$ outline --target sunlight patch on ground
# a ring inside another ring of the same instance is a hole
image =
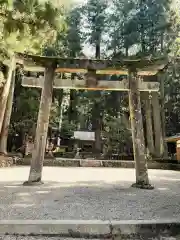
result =
[[[30,193],[26,192],[21,193],[23,192],[19,193],[17,193],[17,196],[30,196]]]
[[[49,191],[36,191],[36,194],[45,194],[49,193]]]
[[[15,203],[17,204],[12,204],[12,207],[19,207],[22,208],[31,207],[35,204],[31,204],[19,203]]]
[[[166,188],[158,188],[158,190],[162,191],[166,191],[170,189]]]

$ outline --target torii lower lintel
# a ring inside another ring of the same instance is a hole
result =
[[[56,89],[83,89],[91,90],[93,89],[91,88],[86,87],[86,80],[72,79],[61,79],[56,77],[54,80],[54,85],[52,86]],[[93,88],[95,90],[100,90],[119,91],[129,91],[129,79],[125,79],[121,81],[114,81],[102,80],[98,81],[98,85],[97,86]],[[27,87],[42,88],[44,84],[44,77],[37,78],[33,77],[27,77],[25,76],[22,80],[22,85],[23,87]],[[141,79],[137,79],[138,83],[138,87],[140,91],[149,91],[153,92],[155,91],[159,91],[159,86],[161,85],[157,82],[145,82]]]

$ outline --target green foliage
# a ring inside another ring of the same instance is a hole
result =
[[[85,6],[83,8],[83,16],[87,22],[87,26],[86,24],[85,27],[87,31],[84,35],[85,36],[87,41],[88,41],[93,45],[95,46],[101,42],[102,34],[103,33],[105,33],[107,21],[106,15],[107,13],[106,12],[108,5],[106,0],[89,0]]]
[[[43,53],[45,44],[50,45],[56,40],[56,35],[61,36],[61,34],[65,35],[65,21],[67,10],[60,4],[56,0],[56,4],[54,6],[54,1],[23,0],[17,1],[13,1],[11,4],[6,0],[0,2],[0,17],[3,23],[0,38],[1,45],[0,50],[2,54],[1,58],[9,55],[15,51],[18,52]],[[25,132],[31,132],[34,128],[36,124],[40,100],[40,91],[36,89],[29,89],[21,87],[21,81],[23,76],[21,71],[17,71],[16,83],[13,108],[11,122],[11,130],[15,132],[23,130]],[[57,103],[53,101],[52,112],[50,121],[50,125],[56,127],[58,123],[58,116]]]
[[[22,72],[19,68],[19,70],[17,70],[16,79],[16,83],[13,102],[14,102],[12,111],[11,120],[10,132],[15,132],[15,133],[19,132],[30,133],[34,134],[34,129],[36,124],[39,106],[40,98],[40,92],[38,89],[24,88],[21,85],[22,76]]]
[[[171,24],[174,20],[172,16],[174,16],[171,7],[171,1],[162,0],[158,1],[152,0],[143,1],[133,0],[128,1],[122,0],[114,0],[112,9],[111,13],[109,17],[109,22],[112,22],[109,26],[110,32],[109,30],[111,40],[108,45],[108,49],[112,50],[114,54],[120,54],[121,56],[136,55],[141,55],[162,54],[163,49],[166,50],[165,46],[169,46],[169,40],[170,40],[167,36],[172,29]]]
[[[66,136],[71,137],[72,137],[74,132],[75,131],[77,130],[76,125],[76,124],[71,122],[71,124],[68,119],[68,118],[65,117],[63,120],[61,132],[61,136],[64,137],[68,137]]]
[[[110,41],[107,41],[107,48],[108,50],[112,50],[114,54],[121,52],[122,55],[125,55],[127,51],[131,46],[137,42],[138,36],[137,29],[137,25],[133,18],[133,9],[135,12],[136,6],[136,2],[132,0],[130,1],[120,0],[113,0],[112,4],[113,4],[111,13],[110,13],[108,18],[109,26],[108,32],[109,32]]]
[[[5,57],[15,52],[27,52],[40,53],[44,44],[48,42],[54,41],[56,34],[63,26],[63,13],[60,7],[56,7],[49,1],[44,2],[40,2],[37,0],[22,0],[12,1],[4,0],[0,2],[0,18],[1,22],[0,27],[0,43],[1,57]]]
[[[65,11],[64,20],[66,24],[66,29],[62,29],[65,31],[59,31],[56,38],[56,41],[52,44],[50,46],[49,42],[45,47],[44,51],[45,55],[50,56],[58,56],[75,57],[79,55],[82,48],[81,43],[81,35],[80,31],[81,19],[81,13],[80,15],[81,9],[79,8],[72,8],[74,9],[70,9],[67,13]]]
[[[81,7],[71,9],[59,8],[59,3],[56,3],[57,8],[48,1],[43,1],[39,4],[36,0],[26,0],[16,1],[11,3],[6,0],[0,2],[0,16],[1,20],[0,25],[1,30],[0,39],[1,46],[0,51],[4,53],[15,51],[38,52],[50,56],[81,57],[82,51],[86,43],[95,49],[94,57],[99,58],[104,56],[118,58],[132,56],[159,55],[171,52],[172,57],[180,55],[179,38],[179,13],[170,0],[148,0],[144,1],[136,0],[114,0],[110,1],[98,0],[89,0]],[[73,131],[78,129],[85,130],[100,129],[104,142],[104,152],[120,152],[124,151],[124,146],[132,146],[131,136],[128,126],[128,114],[129,114],[127,93],[106,91],[77,91],[73,90],[69,91],[55,90],[50,122],[50,126],[57,128],[61,119],[62,123],[61,132],[62,136],[72,135]],[[12,118],[12,126],[17,129],[24,128],[28,130],[36,123],[40,97],[40,90],[32,89],[24,89],[17,83],[15,93],[15,99]],[[180,131],[180,107],[179,102],[180,80],[179,82],[180,71],[177,63],[172,62],[168,70],[168,76],[165,83],[165,106],[167,129],[168,135],[175,134]],[[63,120],[59,114],[62,107],[61,98],[66,99],[63,114]],[[122,120],[125,114],[127,124]],[[120,76],[112,76],[111,79],[116,79]],[[14,7],[15,11],[11,11]]]
[[[171,136],[174,135],[175,135],[178,133],[180,133],[180,101],[180,80],[179,82],[180,72],[179,63],[177,62],[173,62],[173,64],[169,66],[168,73],[168,74],[165,81],[165,109],[166,117],[167,135]]]
[[[104,151],[109,154],[115,153],[120,154],[125,153],[128,149],[132,148],[132,142],[131,135],[131,131],[129,131],[123,123],[121,117],[114,117],[110,115],[106,115],[105,119],[104,120],[104,129],[103,133],[104,145]]]

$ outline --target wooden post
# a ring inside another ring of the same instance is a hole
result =
[[[152,92],[152,100],[153,116],[154,130],[155,148],[155,157],[159,158],[162,157],[164,150],[163,140],[162,133],[161,116],[161,111],[159,99],[159,95],[158,92]]]
[[[151,156],[155,155],[154,154],[154,146],[153,129],[152,116],[152,112],[151,101],[149,92],[144,92],[143,95],[144,104],[146,127],[146,133],[147,147]]]
[[[132,136],[133,142],[134,158],[136,170],[136,183],[132,185],[133,187],[145,189],[153,189],[149,182],[147,164],[145,153],[145,147],[144,134],[142,117],[141,106],[140,94],[139,87],[139,78],[138,80],[136,69],[130,69],[129,72],[129,83],[130,87],[129,92],[129,100],[130,114],[131,120]]]
[[[37,185],[42,184],[41,180],[44,157],[46,145],[47,136],[49,121],[51,106],[52,102],[53,84],[55,70],[55,66],[53,65],[49,65],[51,66],[46,67],[45,73],[45,77],[44,86],[42,90],[41,97],[41,99],[39,111],[37,125],[36,134],[33,153],[32,156],[31,167],[30,171],[29,180],[23,184],[26,185]]]
[[[11,83],[9,91],[9,95],[7,100],[7,104],[5,112],[4,117],[3,123],[0,136],[0,153],[4,154],[5,156],[7,153],[7,144],[8,134],[10,122],[12,110],[13,102],[14,92],[15,82],[15,78],[16,72],[17,71],[13,70],[12,79],[11,78]]]

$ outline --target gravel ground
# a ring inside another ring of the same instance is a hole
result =
[[[84,239],[80,238],[82,239],[63,238],[49,238],[43,237],[39,238],[23,237],[9,237],[5,236],[7,237],[3,237],[1,238],[0,236],[0,240],[88,240],[86,239]],[[164,237],[144,239],[135,237],[136,238],[123,238],[125,239],[121,238],[117,240],[179,240],[179,239],[172,237],[168,237],[164,238]],[[104,239],[103,240],[112,240],[114,239]],[[90,240],[97,240],[99,239],[89,239]],[[100,239],[98,240],[102,240],[102,239]]]
[[[17,219],[86,219],[84,220],[98,219],[105,220],[112,219],[110,220],[163,219],[180,217],[180,172],[159,170],[149,170],[150,179],[155,188],[154,190],[140,190],[129,187],[135,180],[135,173],[133,169],[94,168],[62,168],[44,167],[43,174],[44,185],[36,187],[28,187],[22,186],[23,181],[28,179],[29,167],[14,167],[12,168],[0,169],[0,219],[12,220]]]
[[[80,239],[75,238],[77,239],[73,238],[68,238],[52,237],[43,237],[45,236],[41,237],[26,237],[18,236],[20,237],[10,236],[0,236],[0,240],[87,240],[87,239],[79,238]],[[99,240],[97,239],[89,239],[90,240]]]
[[[54,237],[50,238],[46,237],[21,237],[7,236],[3,236],[1,237],[0,235],[0,240],[87,240],[87,239],[81,238],[76,239],[74,238],[64,238]],[[146,239],[148,238],[134,237],[129,237],[131,238],[126,237],[124,238],[119,238],[116,240],[179,240],[178,238],[170,237],[164,237],[150,238]],[[89,239],[90,240],[115,240],[113,239]]]
[[[74,238],[64,238],[54,237],[50,238],[46,237],[21,237],[7,236],[3,236],[1,237],[0,235],[0,240],[87,240],[87,239],[81,238],[76,239]],[[179,238],[171,237],[162,237],[150,238],[146,239],[148,238],[136,237],[126,237],[124,238],[117,238],[119,239],[115,238],[118,240],[179,240]],[[115,240],[113,239],[89,239],[90,240]]]

